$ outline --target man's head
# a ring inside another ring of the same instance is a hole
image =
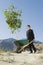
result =
[[[31,27],[30,25],[27,25],[27,28],[28,30],[32,28]]]

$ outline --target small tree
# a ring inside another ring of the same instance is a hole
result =
[[[14,6],[15,5],[11,5],[10,8],[9,8],[4,11],[5,19],[6,17],[6,22],[11,30],[12,32],[13,34],[14,32],[14,31],[20,28],[21,28],[22,22],[20,18],[22,12],[21,11],[17,11]]]

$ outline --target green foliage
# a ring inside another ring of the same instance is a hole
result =
[[[5,19],[6,17],[6,22],[12,31],[13,32],[18,29],[21,28],[22,22],[20,18],[22,12],[20,11],[16,11],[14,5],[12,5],[12,6],[4,11]]]

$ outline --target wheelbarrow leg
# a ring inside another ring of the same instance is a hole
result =
[[[24,50],[21,50],[20,52],[18,51],[22,48],[20,46],[18,49],[17,47],[16,53],[20,53]]]

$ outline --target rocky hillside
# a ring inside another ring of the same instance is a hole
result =
[[[11,38],[8,39],[0,40],[0,49],[4,50],[5,51],[11,51],[15,50],[16,47],[14,43],[15,39]]]
[[[34,42],[34,44],[37,49],[38,53],[39,53],[43,52],[43,43],[39,43],[35,44]]]

